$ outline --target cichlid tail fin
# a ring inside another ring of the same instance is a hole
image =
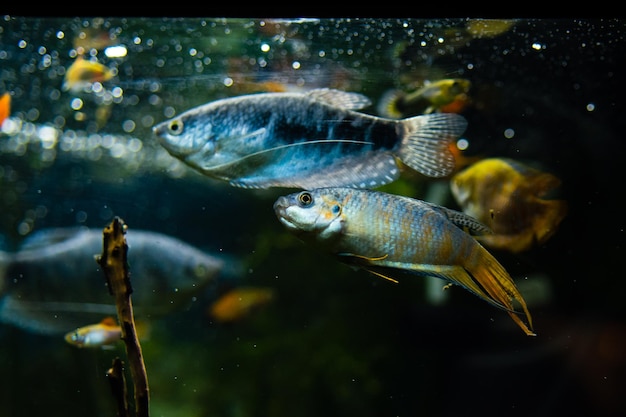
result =
[[[532,330],[532,319],[525,301],[511,277],[501,264],[485,249],[479,245],[471,257],[468,261],[465,267],[475,280],[484,290],[488,295],[488,300],[497,305],[502,305],[511,317],[526,334],[530,336],[536,335]],[[516,301],[521,307],[525,315],[528,322],[528,326],[521,320],[512,302]]]
[[[444,177],[449,175],[455,170],[455,159],[450,146],[453,140],[463,134],[467,126],[467,121],[463,116],[452,113],[435,113],[426,115],[420,115],[399,121],[404,129],[397,154],[402,162],[411,168],[429,177]]]

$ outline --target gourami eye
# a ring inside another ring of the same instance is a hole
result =
[[[297,199],[301,206],[307,206],[313,203],[313,199],[312,195],[308,192],[303,192],[299,194]]]
[[[173,135],[180,135],[183,131],[183,129],[184,125],[182,121],[177,119],[172,121],[171,122],[168,127],[169,129],[169,133]]]

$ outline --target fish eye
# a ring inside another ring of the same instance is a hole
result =
[[[177,119],[172,121],[171,121],[168,127],[169,133],[173,135],[178,135],[182,134],[184,125],[182,121]]]
[[[313,200],[312,195],[308,192],[303,192],[298,195],[298,202],[303,206],[307,206],[311,204],[312,204]]]

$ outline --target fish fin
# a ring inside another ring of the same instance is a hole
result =
[[[304,94],[317,101],[349,110],[359,110],[367,107],[372,104],[371,100],[367,97],[359,93],[347,92],[339,90],[327,88],[316,88],[308,91]]]
[[[474,235],[490,235],[494,233],[490,228],[477,220],[473,217],[462,212],[425,201],[423,202],[428,205],[438,212],[445,216],[449,220],[458,227],[464,230],[469,234]]]
[[[307,189],[326,187],[339,187],[374,188],[390,183],[397,179],[400,175],[400,170],[392,154],[385,152],[380,153],[372,153],[364,157],[347,157],[340,160],[334,164],[320,171],[307,171],[301,176],[295,176],[290,179],[294,187],[298,188]]]
[[[435,113],[417,116],[400,121],[405,129],[398,151],[399,158],[411,168],[429,177],[444,177],[452,173],[455,168],[455,158],[450,149],[450,145],[453,140],[462,135],[466,128],[467,122],[463,116],[452,113]]]
[[[403,115],[400,104],[402,99],[406,94],[401,91],[396,89],[392,89],[385,92],[381,97],[378,102],[377,106],[377,110],[380,115],[384,117],[395,119],[400,119]]]
[[[379,277],[397,284],[399,282],[396,280],[386,275],[376,271],[372,269],[365,268],[368,272]]]
[[[370,257],[348,253],[338,253],[337,256],[339,256],[344,263],[362,268],[374,275],[394,283],[398,283],[398,281],[386,274],[385,274],[374,268],[372,268],[365,266],[373,262],[382,261],[388,257],[388,253],[382,256],[376,257]]]
[[[111,326],[116,326],[118,325],[116,320],[115,318],[111,316],[106,316],[108,317],[103,318],[100,323],[104,325]]]
[[[89,230],[87,227],[81,226],[74,227],[41,229],[34,232],[25,238],[20,245],[20,250],[31,250],[43,248],[56,244],[78,238],[80,234]]]
[[[525,301],[511,277],[501,264],[485,249],[481,245],[472,255],[468,262],[467,270],[481,286],[489,296],[493,303],[503,305],[505,309],[522,330],[528,335],[536,335],[532,330],[532,318],[528,309]],[[512,301],[516,301],[521,307],[527,319],[528,326],[517,316],[518,312],[514,308]]]
[[[65,333],[68,328],[77,328],[84,324],[86,314],[115,314],[115,305],[83,303],[57,302],[31,302],[15,299],[12,295],[8,294],[0,300],[0,321],[7,323],[31,332],[42,334],[56,334]]]
[[[306,164],[295,166],[291,164],[278,164],[269,170],[256,170],[249,174],[241,166],[257,166],[256,161],[273,155],[274,159],[278,160],[295,147],[318,147],[321,155],[330,146],[338,144],[330,141],[320,141],[315,143],[309,142],[299,143],[247,156],[228,166],[221,167],[220,172],[230,178],[238,178],[229,182],[232,186],[248,188],[286,187],[308,189],[326,187],[350,186],[360,188],[373,188],[393,182],[400,176],[400,171],[394,156],[389,152],[370,152],[356,156],[348,156],[328,163],[323,167],[314,169]],[[320,164],[320,159],[314,158],[316,164]]]

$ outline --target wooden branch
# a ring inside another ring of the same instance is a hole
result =
[[[127,260],[128,246],[125,239],[125,234],[127,230],[127,226],[121,218],[115,217],[112,221],[103,231],[103,254],[96,259],[104,272],[110,293],[115,297],[118,318],[122,331],[122,338],[124,342],[134,386],[136,417],[149,417],[149,391],[146,371],[136,330],[131,299],[132,287],[131,287],[129,267]]]
[[[108,378],[113,395],[117,403],[118,417],[129,417],[128,402],[127,400],[126,383],[123,371],[123,366],[122,362],[119,358],[115,358],[113,361],[112,367],[108,370],[106,374]]]

